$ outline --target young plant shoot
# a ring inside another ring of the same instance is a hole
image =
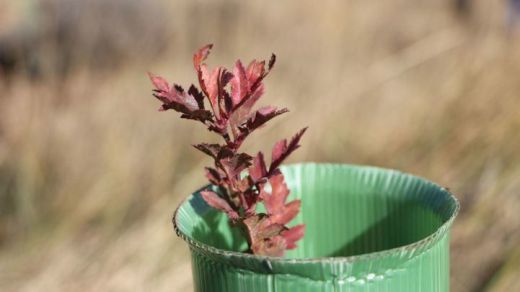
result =
[[[276,143],[273,148],[269,165],[265,161],[263,153],[259,152],[254,156],[240,151],[240,147],[250,134],[275,117],[289,111],[285,108],[279,109],[273,106],[267,106],[253,110],[254,105],[264,93],[263,81],[274,66],[276,58],[274,53],[268,62],[252,60],[246,68],[239,59],[231,72],[221,66],[211,69],[204,63],[213,45],[207,45],[197,51],[193,57],[193,62],[198,78],[200,89],[192,84],[187,90],[176,84],[169,84],[164,78],[149,74],[151,80],[155,88],[153,95],[163,103],[159,111],[174,110],[180,113],[182,118],[198,121],[204,124],[208,130],[217,134],[223,139],[221,144],[200,143],[193,146],[214,159],[214,166],[205,168],[206,175],[211,184],[215,186],[214,190],[207,189],[201,192],[203,199],[211,206],[226,213],[233,224],[245,231],[251,254],[267,256],[283,256],[286,249],[296,249],[296,242],[303,237],[305,226],[302,224],[291,227],[287,226],[300,210],[301,200],[287,201],[289,191],[279,167],[284,160],[300,146],[299,142],[306,129],[299,130],[290,140],[284,139]],[[258,203],[264,203],[266,213],[256,212]]]

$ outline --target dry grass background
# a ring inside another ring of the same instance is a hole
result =
[[[273,142],[296,131],[303,124],[311,127],[293,160],[369,164],[393,168],[420,175],[449,187],[462,202],[462,211],[452,232],[452,291],[520,291],[520,38],[506,33],[503,24],[503,1],[477,1],[469,16],[462,18],[453,12],[451,1],[419,0],[360,1],[283,1],[268,4],[264,1],[154,1],[148,2],[111,0],[118,5],[138,4],[138,10],[124,12],[142,31],[126,28],[125,18],[109,17],[115,8],[95,10],[94,0],[79,11],[90,11],[89,17],[72,17],[72,24],[84,28],[67,42],[52,42],[52,26],[41,40],[30,40],[29,55],[41,61],[39,76],[30,78],[30,64],[22,64],[11,73],[0,74],[0,291],[187,291],[192,288],[188,247],[174,235],[170,221],[174,208],[185,195],[204,183],[201,167],[210,162],[188,146],[194,142],[214,139],[195,123],[179,120],[173,112],[158,113],[145,72],[150,70],[185,84],[196,80],[190,62],[192,51],[209,41],[216,44],[209,64],[231,64],[236,56],[245,60],[268,57],[274,51],[279,57],[278,67],[268,79],[265,103],[290,107],[291,113],[257,133],[246,147],[251,150],[268,149]],[[33,16],[43,14],[32,1],[1,1],[0,6],[0,33],[15,45],[24,30],[31,31],[38,23]],[[64,71],[56,70],[66,53],[80,48],[85,50],[72,56]]]

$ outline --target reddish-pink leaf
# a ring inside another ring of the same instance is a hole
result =
[[[237,212],[231,208],[231,207],[226,200],[225,200],[219,196],[214,192],[207,190],[201,191],[201,193],[202,198],[210,205],[210,206],[220,210],[226,212],[229,217],[233,220],[235,220],[239,217]]]
[[[207,66],[203,62],[209,54],[212,44],[202,47],[193,57],[194,66],[197,72],[198,77],[200,86],[202,91],[208,98],[216,118],[220,119],[219,113],[220,113],[218,100],[219,94],[222,88],[219,85],[221,72],[224,68],[218,67],[210,71]],[[214,125],[210,130],[215,129]]]
[[[272,150],[271,164],[272,164],[276,161],[280,160],[287,150],[287,142],[286,138],[275,143]]]
[[[264,215],[260,214],[251,216],[244,220],[251,242],[251,249],[254,254],[268,256],[283,256],[286,246],[286,240],[279,234],[285,230],[284,226],[277,224],[272,224],[270,220]]]
[[[263,95],[264,89],[263,85],[262,85],[256,89],[251,95],[250,97],[242,106],[235,110],[231,116],[230,123],[231,126],[236,128],[238,126],[243,124],[247,119],[251,117],[251,110],[254,105],[261,96]]]
[[[204,96],[193,84],[189,87],[188,92],[188,94],[193,97],[196,101],[199,109],[204,109]]]
[[[223,116],[229,117],[230,112],[231,113],[233,106],[233,101],[231,96],[226,89],[227,84],[233,79],[234,75],[230,72],[223,68],[220,75],[219,87],[219,91],[220,101],[224,106],[223,108],[224,112]]]
[[[251,177],[255,182],[259,180],[267,175],[267,170],[263,154],[262,152],[258,152],[258,153],[253,160],[252,165],[253,166],[249,168],[249,173]]]
[[[195,148],[204,153],[214,158],[215,159],[217,159],[218,155],[220,152],[222,148],[221,145],[217,144],[214,144],[203,143],[199,144],[193,145]]]
[[[285,228],[284,226],[280,224],[272,223],[271,222],[269,218],[264,218],[260,223],[255,231],[256,233],[256,237],[259,239],[266,239],[274,237],[280,234]]]
[[[267,193],[264,187],[261,191],[260,197],[264,200],[264,204],[268,214],[273,215],[283,213],[286,199],[289,193],[287,186],[284,181],[284,176],[281,174],[270,177],[269,181],[271,188],[271,194]]]
[[[287,143],[287,139],[285,139],[278,141],[274,146],[272,152],[272,156],[271,163],[273,164],[279,161],[281,162],[285,157],[289,155],[290,147],[288,147]],[[303,129],[294,136],[291,141],[290,145],[294,145],[297,149],[298,145],[297,144],[301,136],[302,136],[306,129]]]
[[[258,255],[277,257],[283,256],[285,251],[287,248],[285,239],[281,236],[278,235],[273,237],[257,243],[257,244],[252,247],[253,252]]]
[[[156,90],[164,92],[168,92],[170,91],[170,87],[167,81],[163,78],[159,76],[157,76],[149,72],[148,71],[148,75],[150,79],[154,86],[155,86]]]
[[[249,234],[254,235],[256,235],[256,230],[261,219],[264,218],[265,218],[265,214],[255,214],[257,215],[250,216],[244,219],[243,222],[245,225],[247,229]],[[252,241],[256,240],[256,236],[252,236]]]
[[[200,66],[201,77],[199,81],[204,93],[206,94],[215,113],[219,112],[218,111],[218,106],[217,97],[219,88],[218,85],[218,80],[221,68],[221,67],[214,68],[210,73],[205,63]]]
[[[210,167],[205,167],[206,175],[206,176],[211,183],[215,185],[221,185],[222,183],[222,177],[218,170],[215,169]]]
[[[227,69],[223,68],[222,67],[221,82],[221,86],[222,88],[226,87],[228,83],[232,80],[234,76],[231,72],[227,71]]]
[[[246,200],[250,203],[250,199],[254,198],[256,196],[249,196],[251,195],[255,195],[251,193],[251,190],[252,182],[250,178],[246,176],[246,177],[241,178],[234,180],[235,186],[236,186],[236,190],[242,193],[247,197]],[[247,206],[251,206],[248,202]]]
[[[212,121],[213,117],[211,113],[205,109],[202,100],[200,100],[200,93],[192,86],[187,94],[182,87],[175,84],[170,88],[167,82],[163,78],[151,75],[150,73],[150,77],[156,88],[153,95],[163,103],[160,109],[161,111],[172,109],[178,112],[182,113],[181,118],[198,120],[204,123],[207,121]]]
[[[249,112],[254,105],[255,105],[257,100],[264,94],[264,86],[265,85],[261,84],[255,88],[255,90],[251,93],[251,97],[246,101],[242,107],[246,109]]]
[[[155,88],[153,91],[154,91],[154,96],[165,104],[170,103],[171,101],[168,95],[169,95],[170,90],[170,86],[167,81],[163,78],[159,76],[156,76],[149,72],[148,73],[149,77],[151,81]],[[162,107],[158,110],[166,110],[167,108]]]
[[[222,68],[218,67],[212,70],[208,80],[207,79],[206,84],[208,91],[209,97],[211,101],[215,106],[216,108],[217,104],[217,98],[219,90],[219,83],[218,79],[220,75],[221,69]]]
[[[235,156],[225,158],[220,160],[221,163],[225,168],[229,176],[234,177],[238,176],[241,172],[251,165],[251,163],[252,157],[249,155],[245,153],[241,153],[237,154],[233,155]]]
[[[304,235],[305,231],[305,226],[304,224],[300,224],[288,229],[281,232],[281,236],[285,238],[287,249],[293,249],[297,247],[296,242],[301,239]]]
[[[260,78],[264,75],[265,69],[265,61],[257,62],[259,61],[254,60],[248,65],[247,70],[247,76],[249,83],[250,87],[251,86]]]
[[[194,54],[193,59],[193,63],[196,70],[199,70],[199,68],[203,61],[206,59],[210,52],[213,46],[213,44],[209,44],[201,48]]]
[[[207,66],[205,64],[202,64],[197,68],[197,72],[199,84],[201,89],[205,96],[206,96],[209,98],[208,90],[206,86],[206,80],[210,80],[209,79],[210,74],[209,74]],[[210,103],[211,105],[212,103],[210,99]]]
[[[290,142],[288,144],[286,138],[280,141],[275,144],[272,151],[272,159],[271,164],[269,170],[270,173],[274,171],[289,155],[297,149],[300,145],[298,144],[301,138],[307,129],[307,127],[302,129],[298,132],[292,137]]]
[[[168,96],[169,100],[184,105],[190,112],[194,111],[199,110],[198,102],[196,101],[195,97],[190,95],[186,93],[182,87],[176,84],[174,84],[174,85],[168,94]]]
[[[261,108],[253,113],[244,123],[238,126],[239,133],[235,135],[236,137],[234,142],[236,148],[240,146],[250,133],[251,134],[255,130],[261,127],[270,120],[277,116],[289,111],[285,108],[279,110],[274,107],[270,106],[266,106]]]
[[[245,204],[246,206],[245,210],[246,216],[250,216],[255,214],[256,210],[256,206],[258,202],[258,197],[257,193],[250,190],[249,192],[244,193]],[[251,186],[252,185],[247,186],[250,188]]]
[[[283,207],[281,212],[275,213],[270,216],[271,220],[275,223],[284,225],[289,223],[292,219],[294,219],[300,210],[301,201],[299,200],[294,200],[284,206]]]
[[[212,113],[206,110],[195,110],[197,111],[190,112],[186,114],[181,115],[181,118],[187,119],[196,120],[200,121],[204,123],[204,121],[211,121],[212,119]]]
[[[275,57],[273,54],[269,63],[268,71],[265,71],[265,61],[259,62],[254,61],[249,64],[246,75],[248,82],[248,93],[241,99],[239,103],[234,106],[233,111],[237,111],[246,104],[248,103],[249,109],[264,92],[262,80],[267,76],[271,69],[274,64]],[[253,100],[251,103],[251,98]]]
[[[231,96],[234,106],[240,103],[244,97],[248,94],[249,88],[248,80],[246,74],[245,69],[240,60],[237,60],[233,72],[233,77],[231,80]]]
[[[269,115],[275,112],[276,111],[276,107],[272,106],[265,106],[263,107],[262,107],[255,112],[256,115],[260,115],[265,116]]]
[[[230,124],[232,128],[242,124],[250,115],[251,109],[264,92],[264,86],[262,82],[263,78],[269,73],[265,71],[265,61],[260,62],[253,60],[248,66],[245,72],[245,78],[248,82],[242,82],[243,84],[247,83],[247,93],[244,95],[240,95],[240,98],[236,97],[239,95],[234,95],[234,106],[231,111],[232,113],[230,121]],[[234,69],[238,72],[241,72],[243,67],[241,65]],[[242,78],[235,78],[235,81],[244,79],[243,75]]]
[[[227,146],[218,144],[201,143],[201,144],[192,145],[200,151],[212,157],[217,161],[226,158],[230,158],[234,156],[234,153]]]
[[[284,108],[279,110],[275,107],[271,106],[265,106],[256,111],[246,122],[246,126],[248,130],[248,132],[252,132],[253,130],[258,128],[262,126],[268,121],[277,116],[288,112],[288,108]]]

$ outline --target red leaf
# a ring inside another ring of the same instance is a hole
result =
[[[262,218],[265,218],[265,214],[257,214],[244,219],[244,221],[243,221],[245,225],[248,230],[248,233],[253,235],[256,234],[256,230],[257,226]],[[255,240],[256,238],[254,235],[252,239]]]
[[[153,91],[154,91],[154,96],[165,104],[170,102],[168,95],[170,91],[170,87],[167,81],[163,78],[159,76],[156,76],[149,72],[148,71],[148,75],[151,81],[155,88]],[[161,108],[160,110],[166,110]]]
[[[195,148],[208,155],[212,157],[216,160],[221,160],[221,159],[233,157],[234,153],[226,146],[223,146],[219,144],[214,144],[203,143],[199,144],[193,145]]]
[[[280,224],[284,225],[290,222],[298,213],[300,209],[301,200],[294,200],[286,204],[286,201],[289,194],[289,190],[285,182],[282,174],[278,174],[271,177],[269,180],[271,187],[271,194],[267,193],[263,187],[259,197],[264,200],[264,205],[269,215],[269,217],[272,223]]]
[[[210,44],[198,50],[198,52],[194,54],[193,59],[194,66],[198,76],[200,86],[202,91],[208,98],[211,106],[215,115],[219,114],[219,107],[218,100],[219,92],[221,89],[220,85],[219,87],[221,71],[224,69],[220,67],[215,68],[210,72],[207,66],[202,62],[206,60],[213,45]],[[217,120],[221,116],[216,116]]]
[[[252,246],[252,251],[253,249],[254,254],[259,255],[277,257],[282,257],[287,247],[285,239],[281,236],[278,235],[264,240],[259,242]]]
[[[223,68],[222,67],[221,82],[221,87],[224,88],[232,80],[234,76],[231,72],[227,71],[227,69]]]
[[[276,175],[270,178],[269,182],[271,186],[271,194],[267,193],[264,188],[261,192],[260,197],[264,200],[264,204],[269,214],[275,214],[283,212],[284,204],[285,206],[285,201],[289,193],[289,191],[284,181],[284,177],[280,174],[281,175]]]
[[[187,119],[196,120],[203,122],[207,120],[212,120],[212,113],[206,110],[195,110],[195,111],[185,114],[181,115],[181,118]]]
[[[196,70],[198,71],[200,66],[205,59],[206,59],[210,52],[213,46],[213,44],[209,44],[201,48],[194,54],[193,59],[193,63]]]
[[[256,213],[256,209],[257,203],[256,198],[254,198],[252,203],[249,203],[250,207],[245,210],[245,214],[246,218],[248,216],[254,215]]]
[[[161,77],[149,73],[150,79],[156,88],[153,95],[163,103],[160,109],[162,111],[172,109],[178,112],[182,113],[181,118],[185,118],[189,119],[198,120],[204,123],[207,121],[212,121],[213,117],[211,113],[204,109],[203,101],[200,98],[200,92],[192,85],[187,94],[181,86],[174,84],[170,89],[170,87],[166,80]]]
[[[248,94],[249,88],[248,79],[246,75],[245,69],[240,60],[237,60],[233,72],[233,77],[231,80],[231,95],[234,106],[240,103],[244,97]]]
[[[271,216],[270,215],[271,220],[275,223],[282,224],[284,225],[289,223],[292,219],[294,219],[300,210],[301,201],[299,200],[294,200],[284,206],[283,207],[281,212],[275,213]]]
[[[254,254],[268,256],[283,256],[286,245],[286,241],[280,234],[285,228],[284,226],[277,224],[272,224],[270,220],[264,215],[260,214],[258,215],[254,215],[244,220],[251,242],[251,249]]]
[[[304,235],[305,231],[305,226],[304,224],[300,224],[288,229],[281,232],[281,236],[285,238],[287,249],[293,249],[297,247],[296,245],[296,241],[300,240]]]
[[[251,96],[242,106],[231,111],[232,113],[229,122],[231,127],[236,129],[246,121],[251,115],[251,110],[255,103],[260,98],[263,93],[263,86],[260,86]]]
[[[167,81],[163,78],[159,76],[153,75],[152,73],[148,72],[148,75],[150,79],[154,86],[155,86],[156,90],[164,92],[169,92],[170,88],[170,87]]]
[[[224,166],[229,176],[234,177],[238,176],[242,171],[251,165],[251,163],[252,157],[249,155],[245,153],[240,153],[230,157],[228,157],[220,160],[220,161]]]
[[[222,198],[215,193],[215,192],[207,190],[201,191],[201,193],[202,198],[210,205],[210,206],[222,211],[226,212],[229,217],[233,220],[235,220],[239,217],[237,212],[231,208],[227,201]]]
[[[264,75],[265,69],[265,61],[257,62],[259,61],[254,60],[248,65],[247,70],[247,77],[249,85],[251,86],[260,78]]]
[[[269,181],[271,188],[271,194],[267,193],[264,188],[261,190],[260,197],[264,202],[265,207],[267,211],[270,215],[282,213],[284,209],[286,199],[289,193],[289,191],[284,181],[284,177],[280,174],[270,178]]]
[[[167,96],[172,102],[175,102],[184,105],[190,112],[194,111],[199,110],[198,102],[196,101],[195,97],[190,95],[186,93],[182,87],[176,84],[175,83],[173,87],[170,91]]]
[[[273,164],[273,162],[280,160],[282,156],[286,152],[287,148],[287,142],[286,138],[275,143],[272,150],[272,157],[271,164]]]
[[[259,223],[257,229],[256,227],[255,233],[256,237],[263,240],[274,237],[278,235],[284,230],[285,230],[284,226],[280,224],[272,223],[270,219],[266,217]]]
[[[255,182],[259,180],[267,175],[267,169],[265,163],[264,157],[262,152],[258,152],[258,153],[253,160],[252,165],[253,166],[249,168],[249,173],[251,177]]]
[[[221,146],[218,144],[212,144],[203,143],[199,144],[193,145],[195,148],[208,155],[214,158],[216,160],[221,149]]]
[[[188,92],[188,94],[192,96],[196,101],[199,109],[204,109],[204,95],[192,84],[189,89]]]
[[[261,108],[253,113],[245,122],[238,127],[240,133],[236,136],[235,143],[235,147],[239,147],[247,137],[251,133],[255,130],[261,127],[270,120],[277,116],[289,111],[286,108],[278,110],[274,107],[270,106],[266,106]]]
[[[251,184],[247,184],[247,188],[250,190],[244,193],[245,206],[245,210],[246,216],[250,216],[255,214],[256,210],[256,206],[258,202],[258,197],[257,193],[252,191],[251,188]],[[242,180],[243,181],[247,179]]]
[[[220,100],[221,104],[223,102],[224,106],[223,108],[224,112],[223,116],[228,117],[232,110],[233,106],[233,102],[232,98],[225,88],[229,82],[233,79],[234,75],[226,70],[227,69],[222,69],[220,77],[219,88],[219,92]]]
[[[264,92],[262,80],[267,76],[271,69],[274,64],[275,57],[273,54],[269,63],[268,71],[265,71],[265,61],[260,62],[252,61],[248,66],[246,75],[248,82],[248,92],[234,107],[233,111],[237,111],[239,109],[247,103],[250,109],[254,103]],[[254,100],[251,102],[252,98]]]
[[[249,133],[256,129],[260,127],[268,121],[277,116],[288,112],[288,108],[284,108],[279,110],[275,107],[271,106],[266,106],[259,109],[252,114],[250,118],[246,121],[245,126]]]
[[[291,140],[288,144],[286,139],[279,141],[274,145],[272,152],[272,157],[271,164],[269,170],[270,173],[274,171],[291,153],[301,146],[298,144],[301,138],[307,129],[307,127],[301,130],[294,135]]]
[[[264,86],[265,85],[261,84],[260,85],[256,87],[254,91],[251,93],[251,97],[246,101],[242,107],[244,107],[248,112],[253,107],[256,102],[264,93]]]
[[[219,171],[215,169],[210,167],[206,167],[205,170],[206,172],[206,176],[211,183],[215,185],[221,185],[222,183],[222,176],[219,172]]]
[[[248,87],[248,98],[240,107],[236,107],[230,120],[231,124],[235,127],[243,123],[247,119],[250,114],[252,108],[259,98],[263,95],[264,91],[264,87],[262,83],[257,84],[256,88],[253,91],[252,87],[258,80],[264,77],[265,68],[265,61],[258,62],[254,59],[248,66],[246,72],[247,81]],[[233,103],[233,107],[237,105],[237,103]]]
[[[219,87],[218,84],[218,80],[220,73],[221,68],[219,67],[213,69],[210,74],[205,63],[200,66],[201,77],[199,82],[203,91],[207,96],[214,111],[216,114],[218,111],[218,103],[217,99]]]

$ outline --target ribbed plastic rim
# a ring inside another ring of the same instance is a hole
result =
[[[177,218],[177,213],[182,206],[193,196],[193,193],[189,195],[179,204],[174,213],[172,220],[175,233],[187,243],[191,247],[209,253],[226,257],[233,257],[252,260],[260,262],[268,261],[272,263],[291,264],[320,263],[324,262],[333,263],[351,263],[365,261],[385,257],[403,252],[426,250],[440,240],[449,230],[460,209],[460,203],[452,193],[447,189],[422,177],[405,173],[397,170],[371,166],[348,164],[316,163],[303,163],[301,164],[289,164],[284,167],[294,167],[306,165],[312,165],[329,168],[342,167],[352,167],[360,169],[369,169],[396,173],[402,175],[417,178],[424,182],[440,189],[447,193],[455,206],[455,208],[449,218],[433,233],[422,239],[412,243],[398,247],[359,255],[334,257],[298,258],[289,258],[265,256],[260,256],[251,254],[225,250],[216,248],[191,238],[181,231],[178,225]]]

